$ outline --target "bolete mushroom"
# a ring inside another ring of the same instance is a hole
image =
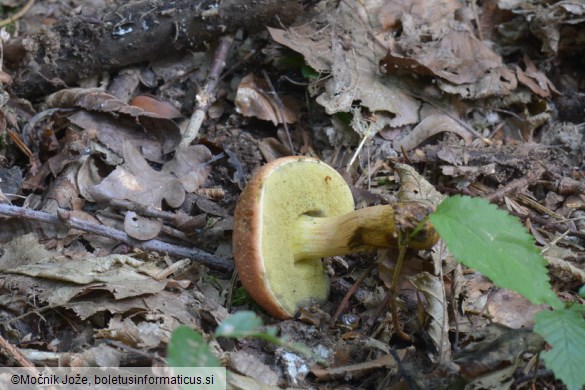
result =
[[[393,246],[397,245],[399,227],[405,220],[403,210],[408,210],[406,220],[412,219],[410,215],[414,214],[415,224],[412,228],[428,214],[427,208],[416,204],[414,210],[407,204],[383,205],[354,210],[354,202],[350,189],[340,174],[322,161],[312,158],[295,156],[277,159],[260,168],[242,192],[235,210],[233,240],[235,262],[242,283],[253,299],[273,316],[284,319],[293,317],[299,307],[313,302],[322,303],[327,300],[329,293],[329,279],[322,266],[321,258]],[[408,241],[409,246],[418,249],[428,249],[436,243],[438,237],[432,228],[428,227],[421,230]]]

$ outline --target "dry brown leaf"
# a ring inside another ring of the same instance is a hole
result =
[[[118,340],[126,345],[139,348],[155,348],[160,346],[170,338],[171,330],[159,322],[143,321],[136,323],[130,318],[123,318],[120,314],[115,314],[109,322],[107,329],[101,329],[96,332],[96,336],[108,339]]]
[[[399,200],[403,202],[412,201],[419,202],[427,204],[434,209],[444,198],[445,196],[440,193],[423,177],[412,167],[408,165],[399,163],[395,165],[396,171],[400,179],[400,189],[397,195]]]
[[[533,304],[525,298],[513,291],[503,289],[499,289],[491,294],[487,303],[487,313],[492,316],[491,320],[513,329],[530,328],[534,325],[534,317],[536,313],[547,309],[547,305],[537,305]]]
[[[485,43],[474,37],[472,25],[465,21],[458,20],[455,16],[460,9],[459,3],[447,0],[429,3],[421,0],[402,0],[399,7],[394,8],[394,3],[380,15],[383,24],[391,30],[378,37],[388,48],[388,54],[379,62],[383,73],[415,74],[439,77],[443,81],[438,84],[445,92],[456,93],[467,98],[474,98],[505,95],[517,87],[514,73],[503,65],[502,58]],[[396,29],[400,29],[400,34],[396,34]]]
[[[179,207],[184,202],[185,192],[179,180],[168,172],[162,172],[156,171],[150,167],[144,158],[132,144],[127,141],[124,145],[124,156],[125,162],[123,166],[119,166],[99,184],[88,189],[92,198],[98,201],[107,203],[109,199],[118,199],[135,201],[140,204],[161,208],[163,199],[172,207]]]
[[[276,126],[282,123],[294,123],[298,121],[299,103],[293,98],[289,96],[279,96],[283,106],[281,110],[276,99],[271,92],[265,80],[251,73],[242,79],[238,87],[235,102],[238,112],[247,117],[255,117],[262,120],[270,121]]]
[[[492,324],[480,330],[474,330],[471,342],[457,354],[454,360],[461,368],[460,374],[468,380],[473,379],[481,380],[490,373],[497,375],[499,371],[512,367],[511,372],[504,376],[509,381],[513,379],[512,375],[515,367],[520,360],[520,356],[526,352],[539,353],[545,345],[542,337],[528,329],[512,329],[496,324]],[[492,389],[499,389],[506,385],[499,379],[488,386],[486,382],[473,388]]]
[[[409,278],[418,291],[424,295],[426,301],[424,305],[424,310],[428,317],[427,325],[428,333],[439,355],[438,363],[443,364],[450,361],[451,347],[448,334],[449,330],[448,305],[445,294],[444,285],[440,277],[432,275],[426,272],[422,272]]]
[[[157,274],[161,269],[152,270],[153,265],[122,255],[114,255],[98,258],[88,256],[78,260],[64,258],[62,254],[46,250],[39,244],[34,236],[30,234],[11,241],[4,246],[5,251],[0,260],[0,267],[3,273],[7,275],[7,283],[18,285],[19,289],[31,284],[36,285],[36,291],[40,301],[45,301],[52,305],[63,305],[76,296],[86,294],[91,291],[107,291],[113,294],[115,298],[119,299],[155,293],[161,291],[165,288],[166,282],[157,280],[147,274]]]
[[[241,350],[239,351],[226,353],[228,361],[228,368],[266,385],[276,385],[278,382],[278,375],[268,366],[261,361],[256,356]]]
[[[178,126],[171,120],[129,105],[100,89],[94,88],[87,89],[79,88],[72,88],[59,91],[49,96],[46,101],[48,107],[69,108],[76,108],[83,109],[73,114],[80,127],[97,131],[97,138],[113,150],[121,152],[120,148],[126,138],[125,132],[128,131],[134,137],[139,137],[141,141],[150,140],[149,150],[142,150],[151,161],[159,161],[162,155],[169,153],[179,144],[181,137]],[[110,127],[117,130],[106,132],[102,131],[102,121]],[[81,111],[89,115],[80,117]],[[142,146],[142,141],[136,144]]]
[[[423,119],[416,127],[403,138],[394,142],[393,146],[396,151],[407,151],[412,150],[427,139],[442,132],[452,132],[463,138],[466,144],[470,144],[472,140],[472,135],[467,129],[455,120],[445,114],[432,114]]]
[[[561,46],[561,29],[563,26],[579,24],[585,22],[585,3],[581,0],[563,0],[551,4],[544,1],[540,2],[536,2],[535,11],[531,18],[530,25],[531,30],[543,43],[542,50],[546,53],[550,55],[556,54]],[[567,41],[582,42],[584,37],[582,29],[576,29],[574,36],[564,36]],[[572,49],[565,44],[565,49]]]
[[[426,0],[395,0],[382,6],[378,15],[378,18],[384,30],[392,29],[399,26],[401,19],[405,13],[409,14],[417,25],[425,23],[431,26],[450,18],[461,5],[455,0],[436,0],[430,3]]]
[[[368,109],[373,114],[371,118],[363,118],[360,110],[354,110],[354,130],[363,137],[374,134],[386,126],[399,126],[414,123],[418,120],[419,102],[411,96],[403,87],[400,79],[392,74],[380,78],[378,66],[379,59],[385,55],[384,49],[371,38],[371,32],[380,29],[376,17],[379,11],[379,3],[371,1],[353,3],[341,2],[335,11],[328,10],[319,16],[322,19],[309,24],[284,30],[269,28],[269,32],[274,40],[302,54],[309,65],[320,72],[332,74],[324,83],[320,80],[313,85],[321,92],[316,101],[323,106],[330,115],[339,112],[351,112],[355,102],[359,101],[361,106]],[[323,83],[325,89],[316,87]],[[366,123],[359,126],[355,126],[359,122]]]
[[[228,371],[227,378],[228,384],[228,388],[234,389],[245,390],[280,390],[281,387],[274,385],[267,385],[253,378],[242,375],[237,374],[231,371]]]
[[[155,114],[163,118],[174,119],[181,118],[182,116],[181,112],[170,103],[159,99],[157,96],[144,94],[143,95],[139,95],[131,99],[132,100],[128,103],[132,106],[138,107],[146,112]]]
[[[127,211],[124,220],[124,230],[129,236],[142,241],[149,240],[157,237],[163,225],[161,221],[157,219],[152,219],[141,216],[132,211]]]
[[[116,300],[103,294],[98,296],[92,296],[91,302],[78,300],[67,303],[63,306],[73,310],[81,319],[87,319],[96,313],[106,311],[113,314],[118,313],[134,313],[138,312],[151,313],[161,313],[174,319],[177,324],[185,324],[199,329],[200,323],[200,319],[196,311],[202,306],[200,302],[193,298],[192,294],[183,290],[179,293],[164,290],[152,295],[129,298],[122,300]]]
[[[187,193],[192,193],[203,185],[211,171],[211,167],[208,163],[212,156],[212,154],[208,148],[202,145],[192,145],[185,148],[178,148],[173,159],[164,164],[160,172],[167,172],[178,178],[184,189]]]
[[[529,57],[525,55],[524,58],[526,69],[522,70],[519,66],[516,66],[516,73],[519,82],[527,87],[536,94],[542,97],[548,97],[551,95],[551,91],[557,94],[561,93],[555,88],[553,83],[547,78],[545,74],[537,70],[535,64],[531,61]]]

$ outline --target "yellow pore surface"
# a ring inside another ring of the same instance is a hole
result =
[[[293,315],[298,307],[313,302],[325,302],[329,294],[329,282],[320,258],[309,258],[295,261],[292,248],[295,235],[296,221],[299,216],[304,214],[323,217],[342,215],[354,211],[354,204],[352,195],[344,180],[333,168],[318,160],[302,158],[280,166],[265,179],[259,200],[262,204],[262,250],[267,282],[275,297],[286,311]],[[310,237],[307,239],[320,239],[317,237]]]

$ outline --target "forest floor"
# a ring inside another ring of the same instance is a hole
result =
[[[328,302],[302,308],[294,318],[281,320],[270,316],[248,296],[236,273],[231,242],[235,208],[241,193],[258,168],[278,158],[295,155],[319,158],[337,170],[350,187],[357,208],[397,202],[406,184],[398,169],[406,165],[420,187],[408,191],[484,198],[515,217],[524,226],[547,261],[551,288],[564,303],[584,304],[585,273],[585,5],[579,0],[452,0],[276,1],[221,1],[4,0],[0,4],[3,18],[0,123],[0,360],[2,366],[165,366],[172,333],[183,324],[201,334],[228,373],[228,388],[440,389],[565,388],[538,355],[549,348],[533,330],[535,313],[547,309],[510,290],[495,286],[487,277],[454,261],[441,241],[431,250],[407,251],[396,287],[392,281],[399,250],[393,248],[325,258],[323,264],[331,282]],[[212,337],[216,328],[235,312],[254,311],[266,325],[250,333],[279,337]],[[306,355],[289,345],[296,342],[314,353]]]

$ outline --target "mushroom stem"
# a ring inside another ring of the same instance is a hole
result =
[[[300,215],[296,221],[296,233],[292,245],[295,261],[311,258],[328,257],[388,247],[396,246],[397,238],[394,215],[394,208],[389,205],[383,205],[364,208],[340,216],[328,217],[314,217],[307,215]]]

